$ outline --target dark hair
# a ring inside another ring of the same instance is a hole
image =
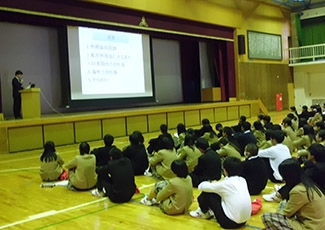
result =
[[[109,152],[109,156],[114,160],[120,159],[122,156],[122,151],[116,147],[114,145],[114,148],[113,146]]]
[[[201,149],[206,150],[208,147],[209,149],[209,142],[204,138],[201,137],[197,139],[196,143],[196,147]]]
[[[302,127],[304,131],[304,135],[308,135],[309,139],[311,143],[315,140],[315,131],[313,127],[313,126],[306,124],[308,125],[305,125]]]
[[[292,121],[289,117],[285,117],[282,122],[283,124],[287,124],[290,128],[291,126],[291,128],[294,132],[294,128],[292,126]]]
[[[242,115],[243,116],[239,116],[241,117],[239,118],[241,122],[245,122],[247,120],[246,116]]]
[[[114,141],[114,137],[112,135],[108,134],[106,134],[103,139],[105,144],[105,146],[111,146],[112,145]]]
[[[133,133],[129,136],[129,140],[132,146],[133,145],[139,145],[140,144],[139,140],[139,137],[138,133]]]
[[[246,151],[250,153],[251,156],[255,156],[259,153],[258,152],[259,149],[257,145],[253,143],[250,143],[246,145]]]
[[[289,113],[288,115],[287,113],[287,118],[288,118],[295,121],[297,120],[297,118],[293,113]]]
[[[55,161],[57,158],[55,147],[55,145],[53,141],[47,141],[44,145],[44,150],[40,158],[41,161],[44,162],[42,161],[48,162]]]
[[[209,119],[205,118],[203,119],[202,119],[201,123],[203,124],[201,125],[205,125],[208,124],[209,126],[210,122]]]
[[[212,138],[215,136],[216,136],[216,135],[211,125],[207,124],[204,124],[202,128],[202,132],[203,134],[205,133],[209,133],[209,137]]]
[[[314,156],[315,161],[318,162],[325,162],[325,147],[322,145],[318,143],[313,143],[308,149],[309,153],[313,156]]]
[[[171,169],[178,177],[185,178],[188,176],[188,168],[184,160],[180,159],[176,159],[178,160],[174,160],[171,165]]]
[[[186,133],[186,128],[184,124],[183,123],[179,123],[177,126],[177,134],[180,135],[182,133]]]
[[[323,140],[325,140],[325,130],[322,130],[318,131],[317,135]]]
[[[17,75],[23,75],[23,72],[21,70],[17,70],[15,73],[15,77]]]
[[[190,134],[186,134],[184,141],[184,146],[188,146],[192,149],[194,150],[193,145],[194,147],[195,141],[194,136]]]
[[[241,123],[241,127],[246,131],[251,129],[251,124],[248,122],[246,121]]]
[[[285,160],[280,164],[278,168],[279,172],[289,189],[290,190],[295,186],[300,183],[302,183],[305,187],[307,192],[307,196],[310,202],[313,198],[314,194],[313,193],[313,189],[320,197],[322,196],[322,192],[321,191],[313,181],[307,176],[297,160],[293,158],[290,158]]]
[[[161,123],[160,128],[161,133],[166,134],[168,133],[168,126],[166,124],[162,124]]]
[[[233,135],[234,133],[231,127],[225,126],[227,127],[224,127],[222,132],[224,133],[222,134],[225,134],[229,137]]]
[[[301,109],[308,111],[308,107],[305,105],[301,107],[303,108]]]
[[[159,142],[160,147],[162,147],[159,149],[164,149],[173,150],[174,148],[174,144],[171,139],[165,136],[163,136]]]
[[[271,139],[275,139],[277,143],[282,143],[284,139],[285,136],[284,135],[283,131],[277,130],[272,130],[271,133]]]
[[[90,146],[87,142],[84,142],[80,143],[79,147],[80,155],[89,154],[90,150]]]
[[[258,114],[258,116],[257,116],[260,120],[264,120],[264,114]]]
[[[271,119],[272,118],[268,115],[265,115],[263,119],[265,121],[268,123],[270,123]]]
[[[227,172],[229,177],[232,176],[236,176],[240,175],[243,169],[243,165],[240,159],[239,159],[235,157],[227,157],[223,163],[223,167]]]
[[[253,124],[253,125],[256,131],[257,130],[262,131],[264,133],[265,133],[265,129],[260,121],[255,121]]]
[[[291,106],[290,109],[291,110],[296,112],[297,111],[295,106]]]
[[[144,138],[141,132],[137,130],[136,129],[133,133],[138,135],[138,139],[139,143],[143,144],[144,142]]]
[[[220,123],[217,123],[215,126],[216,130],[222,129],[223,127],[224,126]]]
[[[320,121],[316,122],[315,126],[319,128],[321,130],[325,130],[325,123],[323,121]]]

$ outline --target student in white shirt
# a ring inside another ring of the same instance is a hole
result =
[[[250,196],[248,190],[246,180],[242,177],[239,176],[242,170],[243,165],[240,159],[233,157],[228,157],[223,163],[225,179],[221,181],[212,181],[214,182],[205,181],[199,184],[198,189],[202,191],[198,198],[199,207],[196,211],[191,211],[190,214],[192,217],[208,219],[215,215],[216,219],[222,228],[229,229],[239,228],[245,225],[251,215],[251,209],[252,209]]]
[[[282,178],[278,170],[278,167],[282,161],[291,157],[290,151],[288,147],[282,143],[284,139],[284,134],[282,131],[278,130],[275,130],[271,131],[271,141],[273,145],[270,148],[259,150],[258,155],[259,157],[264,158],[267,165],[268,171],[268,176],[271,181],[276,183],[280,183],[282,182]]]

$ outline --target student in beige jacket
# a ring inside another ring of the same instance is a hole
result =
[[[177,150],[177,155],[178,159],[183,159],[186,163],[189,172],[192,172],[197,164],[198,164],[198,159],[202,154],[199,149],[195,146],[195,141],[194,136],[190,134],[186,134],[184,144],[184,146]]]
[[[64,169],[62,167],[64,163],[64,161],[62,157],[56,152],[54,142],[51,141],[47,141],[44,145],[44,150],[40,157],[41,164],[40,167],[40,175],[43,181],[54,181],[59,180],[62,173],[64,173]]]
[[[89,144],[85,142],[82,142],[79,147],[80,155],[75,156],[75,158],[66,164],[65,163],[65,168],[69,170],[69,178],[68,189],[87,190],[92,188],[96,186],[97,180],[97,175],[95,171],[96,167],[96,160],[95,155],[91,154],[89,154],[90,148]]]
[[[150,205],[159,204],[161,210],[165,213],[169,215],[174,215],[187,213],[189,208],[192,205],[193,191],[191,178],[188,174],[188,169],[185,162],[180,159],[172,161],[171,168],[176,175],[177,176],[167,181],[161,181],[156,183],[154,189],[151,190],[148,196],[145,196],[140,202],[145,205]]]

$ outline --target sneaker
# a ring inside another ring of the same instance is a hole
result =
[[[152,173],[148,171],[146,171],[145,170],[144,175],[147,176],[151,177],[152,175]]]
[[[152,201],[149,200],[147,195],[145,195],[145,197],[141,199],[140,203],[147,206],[152,206],[153,205]]]
[[[198,210],[192,211],[188,214],[190,214],[190,216],[197,218],[205,219],[209,219],[213,217],[213,215],[211,215],[212,213],[208,211],[209,212],[203,213],[200,208],[196,209]]]
[[[279,185],[275,184],[274,187],[274,189],[277,193],[278,191],[279,190],[283,187],[283,185]]]
[[[98,191],[98,189],[95,189],[91,191],[92,195],[96,197],[103,197],[104,196],[103,192]]]
[[[281,200],[276,194],[278,193],[274,191],[275,192],[269,193],[271,194],[266,194],[262,196],[265,201],[272,202],[280,202]]]

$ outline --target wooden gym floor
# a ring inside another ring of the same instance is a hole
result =
[[[29,151],[10,154],[0,155],[0,197],[2,197],[0,212],[0,229],[119,229],[193,229],[222,229],[214,219],[208,220],[204,220],[192,218],[187,214],[175,216],[169,216],[162,213],[158,207],[145,206],[140,204],[140,200],[151,189],[155,182],[154,178],[143,176],[136,176],[135,180],[137,185],[140,189],[140,194],[135,194],[133,198],[130,202],[122,204],[115,204],[111,202],[106,198],[99,198],[93,197],[89,191],[82,192],[70,191],[62,186],[58,186],[51,188],[40,188],[41,180],[39,173],[39,157],[42,149]],[[259,216],[264,212],[276,211],[277,204],[263,201],[263,208],[258,214],[251,217],[247,224],[243,229],[260,229],[264,227]],[[56,148],[66,162],[70,161],[75,155],[79,154],[78,149],[78,145],[71,145],[69,146],[61,146]],[[272,112],[269,114],[272,118],[273,123],[280,123],[282,119],[289,111],[283,111],[281,112]],[[123,137],[119,138],[115,138],[114,144],[120,148],[128,145],[128,137]],[[251,196],[252,200],[259,196],[262,200],[262,194],[266,194],[272,191],[274,184],[269,182],[263,193],[258,196]],[[196,199],[200,192],[194,188],[195,200],[189,210],[195,210],[198,206]],[[154,133],[144,134],[146,144],[149,139],[158,135],[158,132]],[[103,145],[102,141],[90,142],[91,148],[95,148]],[[225,126],[235,125],[238,121],[221,123]],[[256,117],[247,120],[254,122]],[[169,131],[174,134],[175,129]]]

